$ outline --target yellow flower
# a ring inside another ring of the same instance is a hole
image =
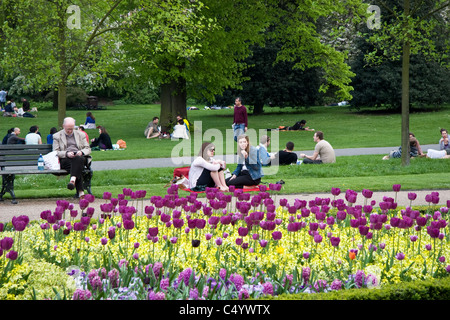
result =
[[[284,253],[284,248],[280,246],[277,246],[276,248],[276,252],[281,255],[282,254]]]

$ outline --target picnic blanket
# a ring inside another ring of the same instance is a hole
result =
[[[259,191],[259,187],[257,186],[253,187],[255,188],[242,188],[243,192],[252,192]],[[191,189],[187,188],[180,188],[180,190],[188,192],[199,193],[204,193],[207,191],[192,191]],[[237,191],[237,188],[236,189]]]

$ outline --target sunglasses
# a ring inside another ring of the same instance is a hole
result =
[[[215,148],[211,148],[213,149],[209,149],[210,151],[215,152]]]

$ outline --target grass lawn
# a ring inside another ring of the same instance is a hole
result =
[[[273,183],[281,179],[286,182],[282,191],[286,194],[320,192],[328,192],[334,187],[359,191],[366,188],[374,191],[391,190],[392,184],[401,183],[403,190],[428,189],[446,189],[450,187],[450,161],[420,158],[412,160],[410,166],[402,168],[400,158],[382,162],[380,155],[364,155],[366,156],[338,157],[337,163],[326,165],[281,166],[276,174],[272,174],[267,170],[262,182]],[[281,125],[293,125],[297,120],[306,119],[311,128],[324,131],[325,137],[335,148],[376,147],[396,146],[400,144],[401,115],[384,112],[352,111],[344,107],[314,107],[294,112],[291,108],[279,109],[266,109],[265,115],[255,116],[249,115],[249,127],[257,130],[277,127]],[[173,149],[179,142],[168,140],[148,140],[144,138],[143,132],[147,124],[155,115],[159,115],[159,105],[117,105],[93,112],[99,125],[104,125],[110,133],[113,143],[119,139],[125,140],[128,148],[122,151],[93,151],[93,161],[109,160],[170,157]],[[95,171],[92,183],[93,194],[100,198],[105,190],[115,194],[120,193],[125,186],[134,190],[145,189],[150,195],[164,195],[166,190],[162,187],[171,179],[174,168],[152,168],[140,170]],[[21,198],[64,197],[72,196],[73,192],[66,189],[67,177],[60,179],[51,175],[16,176],[16,197]],[[450,114],[450,105],[438,111],[412,113],[410,119],[410,128],[422,144],[437,144],[439,139],[439,129],[448,125]],[[231,129],[233,110],[208,110],[188,111],[188,119],[192,122],[201,121],[202,132],[208,134],[208,129],[218,129],[224,133],[226,129]],[[23,137],[31,125],[38,125],[44,139],[52,126],[56,126],[57,118],[56,111],[42,109],[36,118],[1,118],[2,130],[6,134],[6,128],[20,126]],[[314,150],[313,132],[279,132],[279,145],[283,146],[289,140],[294,141],[296,150]],[[86,111],[78,111],[68,110],[67,115],[75,118],[78,124],[84,123]],[[191,156],[197,153],[194,147],[195,139],[191,139]],[[89,137],[98,136],[97,130],[88,130]],[[235,165],[230,165],[230,170],[234,169]],[[9,193],[3,198],[8,199]]]
[[[401,145],[401,118],[400,114],[376,111],[371,113],[367,110],[351,111],[346,107],[313,107],[306,109],[294,110],[290,108],[265,108],[265,114],[256,116],[249,115],[249,128],[258,133],[260,129],[275,128],[281,125],[293,125],[297,120],[306,119],[310,127],[324,132],[324,137],[335,148],[376,147],[397,146]],[[93,152],[94,160],[108,160],[170,157],[172,150],[179,142],[167,139],[161,141],[152,139],[148,140],[144,138],[144,129],[154,116],[159,116],[160,105],[115,105],[103,110],[93,111],[98,125],[104,125],[109,132],[113,143],[120,139],[126,140],[127,149],[122,151]],[[191,123],[202,122],[196,128],[202,139],[216,142],[217,148],[217,154],[224,154],[220,144],[226,136],[226,130],[231,128],[233,117],[233,109],[211,110],[203,110],[203,106],[198,107],[202,110],[188,111],[188,118]],[[418,112],[410,114],[410,128],[422,144],[437,144],[440,137],[439,129],[448,125],[450,118],[450,104],[441,110],[433,112]],[[45,141],[50,128],[57,125],[57,111],[41,108],[37,118],[1,118],[1,130],[5,135],[8,128],[17,126],[21,128],[21,137],[25,136],[30,126],[38,124],[42,136]],[[313,150],[315,145],[313,141],[313,132],[279,132],[279,145],[282,149],[287,141],[293,141],[297,150]],[[68,110],[67,115],[75,118],[78,124],[84,123],[86,111],[74,110]],[[197,154],[200,143],[197,139],[191,139],[190,155]],[[217,137],[207,137],[211,129],[219,129],[223,138],[216,141]],[[90,138],[98,136],[98,130],[87,130]],[[224,142],[234,149],[235,144],[229,139]],[[258,143],[257,138],[253,138],[252,144]]]
[[[369,189],[373,191],[385,191],[392,190],[392,184],[402,184],[402,190],[439,189],[448,189],[450,185],[450,162],[446,160],[421,158],[413,159],[409,167],[402,167],[399,159],[384,161],[377,155],[365,155],[361,156],[347,156],[339,157],[337,163],[322,165],[301,165],[281,166],[276,174],[271,175],[267,174],[261,182],[274,183],[282,179],[285,183],[281,193],[287,194],[323,192],[330,192],[332,187],[338,187],[342,190],[351,189],[357,191],[364,189]],[[166,191],[164,185],[169,182],[172,177],[174,168],[149,168],[151,169],[102,171],[94,172],[92,183],[92,191],[96,197],[101,197],[104,191],[108,191],[115,195],[122,192],[125,187],[135,190],[146,190],[148,195],[165,195]],[[67,177],[61,179],[48,175],[16,176],[16,195],[19,199],[24,198],[61,197],[72,197],[73,192],[66,189]],[[180,191],[180,195],[186,195],[185,191]],[[234,169],[235,165],[230,165],[230,170]],[[9,199],[9,193],[4,198]]]

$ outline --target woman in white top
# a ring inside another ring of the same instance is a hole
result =
[[[25,144],[30,145],[42,144],[42,140],[40,135],[37,133],[39,128],[37,126],[33,126],[31,127],[30,128],[30,132],[26,135],[25,140]]]
[[[203,187],[217,187],[224,192],[228,191],[223,172],[226,166],[225,162],[221,160],[216,160],[212,158],[215,151],[215,145],[209,142],[204,142],[198,155],[191,165],[189,172],[189,179],[190,189],[203,189]]]

